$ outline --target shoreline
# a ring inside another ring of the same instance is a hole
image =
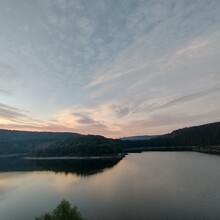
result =
[[[29,160],[101,160],[116,159],[120,159],[124,157],[126,155],[124,154],[117,154],[119,155],[109,156],[87,156],[83,157],[75,156],[68,156],[52,157],[24,157],[24,159]]]
[[[220,155],[220,146],[218,145],[214,146],[212,146],[210,147],[211,146],[206,147],[208,146],[204,147],[195,147],[193,150],[197,152],[203,153],[210,154]]]
[[[4,155],[0,155],[0,158],[7,158],[18,157],[25,156],[28,154],[6,154]]]

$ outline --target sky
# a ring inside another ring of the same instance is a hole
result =
[[[178,128],[220,121],[220,0],[94,0],[0,0],[0,128],[7,129],[42,131],[66,131],[87,134],[98,134],[114,138],[126,136],[161,134],[167,133]]]

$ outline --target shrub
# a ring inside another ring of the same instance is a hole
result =
[[[54,210],[51,214],[47,213],[39,217],[35,217],[37,218],[34,220],[85,220],[81,215],[81,213],[79,212],[77,207],[74,207],[72,208],[69,202],[65,200],[63,200]]]

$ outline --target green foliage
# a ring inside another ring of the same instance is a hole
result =
[[[74,207],[72,208],[69,202],[65,200],[63,200],[56,208],[51,214],[47,213],[39,217],[35,217],[37,218],[34,220],[85,220],[82,216],[80,212],[78,211],[77,207]]]
[[[94,135],[83,135],[79,136],[73,137],[67,140],[58,142],[49,146],[49,147],[41,149],[38,149],[32,152],[31,152],[30,156],[37,156],[41,157],[48,156],[106,156],[115,155],[121,152],[121,145],[122,141],[106,138],[102,136]]]
[[[162,147],[183,146],[181,147],[188,146],[204,146],[202,145],[211,146],[220,145],[220,122],[216,122],[216,123],[207,124],[203,125],[185,128],[176,130],[168,134],[159,136],[155,138],[149,140],[137,141],[123,141],[124,145],[124,147],[128,149],[131,148]]]
[[[131,141],[125,140],[125,141],[110,139],[101,136],[93,135],[82,135],[74,133],[44,132],[32,132],[20,131],[0,130],[0,154],[28,153],[32,150],[31,156],[103,156],[114,155],[120,153],[122,149],[126,149],[125,151],[130,148],[162,147],[183,146],[209,146],[220,145],[220,122],[219,122],[176,130],[169,134],[163,135],[147,140]]]
[[[65,140],[73,136],[75,136],[80,135],[75,133],[57,132],[38,132],[24,131],[6,130],[0,129],[0,154],[8,154],[23,153],[27,153],[31,150],[35,149],[36,148],[42,148],[46,147],[55,142]]]

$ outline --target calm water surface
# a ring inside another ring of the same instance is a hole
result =
[[[188,220],[207,219],[214,220],[220,219],[220,156],[188,152],[146,152],[144,153],[127,155],[124,159],[116,163],[104,165],[103,169],[96,165],[89,171],[87,163],[81,167],[82,173],[76,169],[68,169],[61,172],[63,166],[55,167],[50,169],[41,164],[41,168],[31,169],[33,171],[23,171],[15,172],[16,169],[9,168],[10,172],[0,162],[0,220],[31,220],[47,211],[53,210],[60,201],[64,198],[69,200],[72,205],[76,205],[87,220],[153,220],[159,219],[166,220],[179,219]],[[87,168],[86,172],[83,172],[83,168]]]

